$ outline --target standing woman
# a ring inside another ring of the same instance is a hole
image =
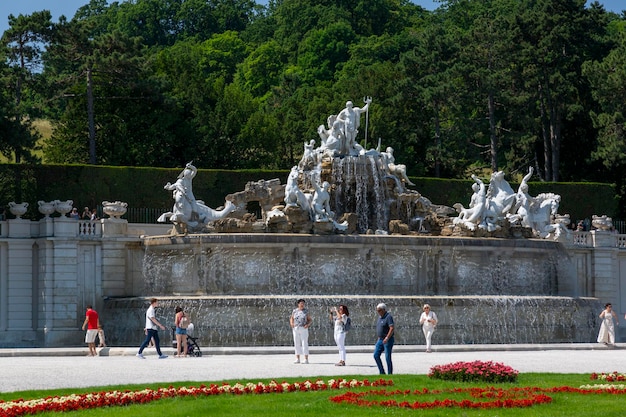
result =
[[[294,342],[296,359],[293,363],[300,364],[300,355],[304,354],[304,364],[308,364],[309,347],[308,344],[308,329],[312,321],[308,311],[305,307],[305,303],[304,299],[299,299],[297,302],[297,308],[294,309],[290,317],[290,324],[292,329]]]
[[[177,352],[176,357],[187,357],[187,328],[189,321],[181,307],[177,306],[175,309],[175,326],[176,326],[175,330],[177,345]]]
[[[330,312],[331,320],[334,320],[334,339],[336,343],[339,350],[339,361],[335,366],[345,366],[346,353],[345,342],[346,333],[345,328],[346,324],[348,320],[349,312],[347,306],[341,304],[338,308],[334,307]]]
[[[431,342],[432,334],[434,333],[437,322],[437,315],[430,310],[430,304],[424,304],[423,308],[423,312],[420,317],[420,323],[422,326],[423,332],[425,336],[426,342],[426,352],[429,353],[431,352]]]
[[[618,323],[618,319],[616,313],[612,309],[612,305],[609,303],[607,303],[604,309],[599,316],[602,320],[601,328],[600,329],[597,340],[598,343],[603,343],[606,345],[615,345],[615,330],[613,320],[614,318],[617,325]]]

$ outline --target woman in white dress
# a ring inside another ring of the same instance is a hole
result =
[[[606,345],[615,345],[615,329],[613,319],[615,319],[615,324],[619,324],[616,313],[612,309],[612,305],[609,303],[607,303],[604,309],[599,316],[602,320],[602,322],[598,336],[597,341],[599,343],[603,343]]]
[[[434,332],[438,321],[435,313],[430,310],[430,304],[424,304],[423,308],[423,312],[420,317],[420,323],[422,326],[426,341],[426,352],[429,353],[431,352],[431,343],[432,335]]]

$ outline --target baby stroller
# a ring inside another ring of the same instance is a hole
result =
[[[194,326],[191,322],[187,328],[187,347],[186,354],[189,356],[201,357],[202,353],[198,344],[197,343],[197,337],[193,337]],[[177,343],[175,331],[177,328],[173,327],[171,328],[172,336],[172,344],[173,348],[177,349]]]

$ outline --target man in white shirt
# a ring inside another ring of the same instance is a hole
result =
[[[145,329],[146,338],[140,347],[136,356],[142,359],[146,359],[142,353],[145,348],[150,342],[153,339],[160,360],[168,357],[167,355],[163,355],[160,348],[160,342],[158,332],[158,327],[165,331],[165,327],[156,319],[155,309],[158,305],[158,300],[152,297],[150,306],[147,310],[146,314]]]

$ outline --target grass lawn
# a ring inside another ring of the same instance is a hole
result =
[[[540,404],[525,408],[504,408],[478,409],[440,408],[415,410],[397,407],[367,406],[331,402],[329,398],[349,391],[360,392],[372,390],[414,390],[426,388],[433,390],[476,387],[487,388],[490,384],[480,383],[459,383],[430,379],[424,375],[394,375],[386,379],[393,379],[393,387],[360,388],[320,391],[238,395],[228,394],[204,397],[183,397],[163,399],[146,404],[117,407],[110,407],[64,413],[69,416],[106,416],[110,415],[131,417],[161,415],[170,417],[183,416],[270,416],[275,417],[290,416],[305,417],[334,416],[451,416],[530,416],[571,417],[622,416],[626,407],[625,394],[614,394],[546,393],[553,401],[549,404]],[[518,382],[511,384],[491,384],[495,387],[506,388],[538,387],[543,388],[566,386],[577,388],[585,384],[592,384],[599,381],[591,381],[588,374],[529,374],[519,374]],[[126,390],[138,390],[148,387],[155,389],[166,385],[154,384],[67,390],[34,391],[0,394],[0,399],[7,401],[20,398],[27,399],[42,398],[53,395],[63,395],[101,391]],[[477,401],[465,392],[421,395],[368,396],[367,400],[387,400],[406,401],[410,403],[449,399]],[[277,382],[304,382],[302,378],[277,379]],[[198,382],[190,383],[176,382],[171,386],[200,386]],[[226,381],[231,384],[260,381]],[[37,416],[52,416],[60,413],[42,413]],[[361,380],[363,376],[345,377]],[[326,381],[332,378],[324,377],[319,379]],[[312,382],[317,378],[309,378]]]

